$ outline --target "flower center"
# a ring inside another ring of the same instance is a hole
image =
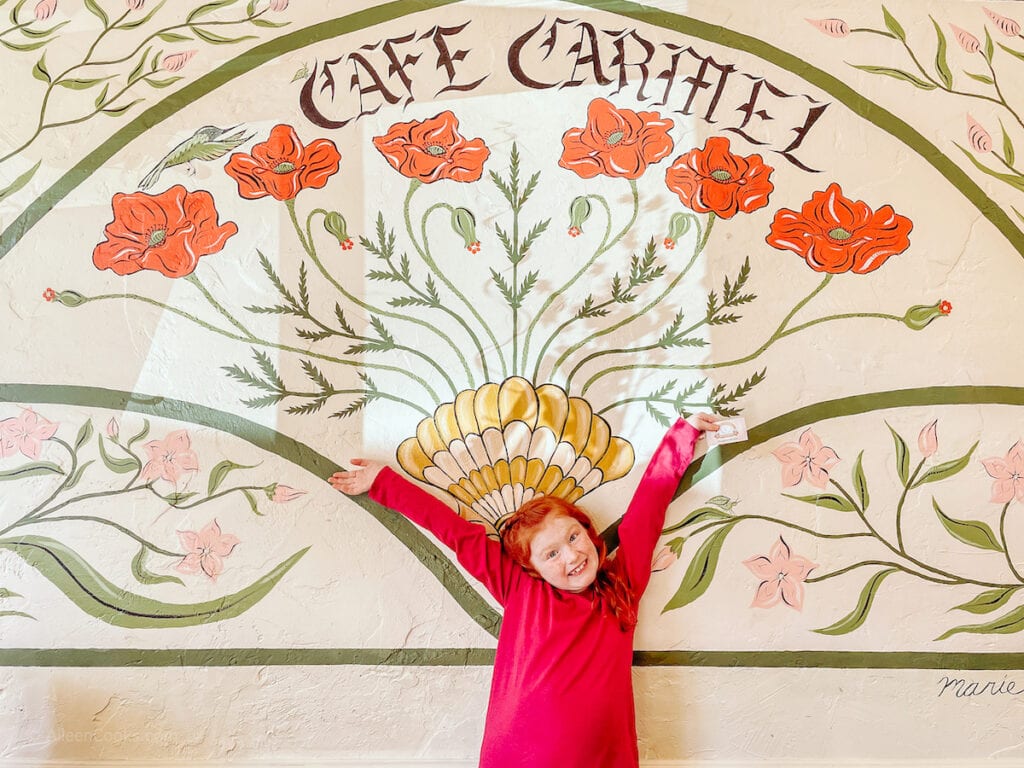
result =
[[[836,227],[829,232],[829,237],[835,240],[849,240],[852,236],[851,232],[841,227]]]
[[[615,131],[608,136],[606,141],[609,146],[614,146],[622,140],[624,136],[624,131]]]
[[[711,173],[710,176],[713,179],[720,182],[727,182],[732,180],[732,176],[728,171],[720,169],[721,170],[716,170]]]
[[[166,463],[174,463],[175,459],[175,452],[168,452],[164,454],[162,460]]]
[[[166,230],[162,229],[155,229],[150,234],[148,241],[148,247],[154,247],[160,245],[166,240]]]
[[[274,167],[273,172],[279,174],[284,174],[292,172],[296,170],[296,166],[292,163],[286,161],[281,163]]]
[[[433,144],[425,147],[425,151],[429,154],[436,157],[444,155],[446,153],[446,149],[444,146]]]

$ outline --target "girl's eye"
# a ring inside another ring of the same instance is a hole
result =
[[[578,533],[573,533],[570,537],[569,542],[570,540],[570,543],[574,542],[577,538],[578,537]]]
[[[551,559],[553,558],[557,555],[557,551],[553,550],[547,554],[547,559]]]

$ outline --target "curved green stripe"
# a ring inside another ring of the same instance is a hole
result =
[[[288,33],[256,46],[182,88],[138,115],[82,159],[26,208],[0,235],[0,260],[45,215],[132,140],[206,95],[257,67],[281,55],[321,41],[360,30],[417,12],[439,8],[460,0],[418,0],[414,4],[404,0],[397,0]]]
[[[493,665],[495,650],[486,648],[403,648],[399,649],[353,648],[298,649],[280,648],[112,649],[80,648],[56,649],[11,648],[0,650],[0,667],[189,667],[290,666],[423,666],[476,667]],[[1024,653],[812,651],[747,652],[741,651],[638,651],[633,654],[633,666],[646,667],[900,669],[975,671],[1024,670]]]
[[[0,385],[0,402],[61,404],[129,411],[204,426],[234,435],[265,451],[275,454],[320,478],[326,478],[343,467],[302,443],[269,428],[225,412],[183,401],[86,386],[11,383]],[[493,636],[497,635],[500,618],[496,611],[484,601],[447,557],[414,525],[402,516],[385,508],[363,496],[350,499],[376,519],[420,560],[472,619]]]
[[[957,165],[921,134],[902,119],[863,96],[841,80],[788,52],[761,40],[727,28],[625,0],[567,0],[574,4],[613,13],[751,54],[790,72],[829,94],[856,114],[901,141],[933,167],[970,201],[977,209],[1009,242],[1020,255],[1024,258],[1024,234],[1002,208],[993,200]]]

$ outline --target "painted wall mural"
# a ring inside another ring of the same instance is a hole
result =
[[[431,537],[367,499],[340,498],[323,480],[356,455],[387,459],[497,537],[517,506],[537,494],[557,494],[590,509],[614,549],[619,513],[659,435],[677,414],[703,410],[747,419],[749,440],[708,450],[690,467],[669,513],[636,638],[642,758],[685,760],[971,758],[1018,747],[1006,733],[1020,689],[1024,622],[1024,388],[1016,349],[1024,243],[1021,7],[1010,0],[829,6],[787,0],[769,21],[754,4],[594,1],[341,3],[0,0],[11,118],[0,133],[0,302],[4,339],[0,386],[0,709],[14,725],[4,759],[149,757],[177,738],[158,702],[178,684],[160,676],[184,665],[210,675],[255,717],[206,728],[219,696],[211,689],[170,720],[204,723],[204,739],[182,747],[185,759],[224,759],[240,740],[248,753],[474,760],[500,612]],[[825,743],[755,713],[742,745],[717,723],[737,720],[747,693],[784,698],[806,683],[852,692],[851,743]],[[79,698],[118,701],[122,739],[100,739],[81,713],[37,689],[69,683],[63,668],[106,670]],[[342,714],[329,727],[286,692],[259,693],[268,674]],[[915,725],[968,717],[982,736],[965,742]],[[968,715],[948,703],[983,690],[991,699]],[[892,687],[918,690],[914,704],[899,704]],[[883,713],[893,730],[881,732],[864,711]],[[292,712],[275,742],[265,726]]]

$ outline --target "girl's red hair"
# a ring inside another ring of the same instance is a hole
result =
[[[532,576],[541,578],[530,562],[530,544],[536,529],[551,515],[560,515],[569,517],[579,522],[586,531],[598,553],[598,572],[592,587],[595,599],[606,603],[624,631],[634,628],[637,623],[637,606],[632,593],[622,576],[610,568],[606,545],[588,515],[579,507],[563,499],[551,496],[539,496],[523,504],[508,520],[502,528],[502,546],[512,559]]]

